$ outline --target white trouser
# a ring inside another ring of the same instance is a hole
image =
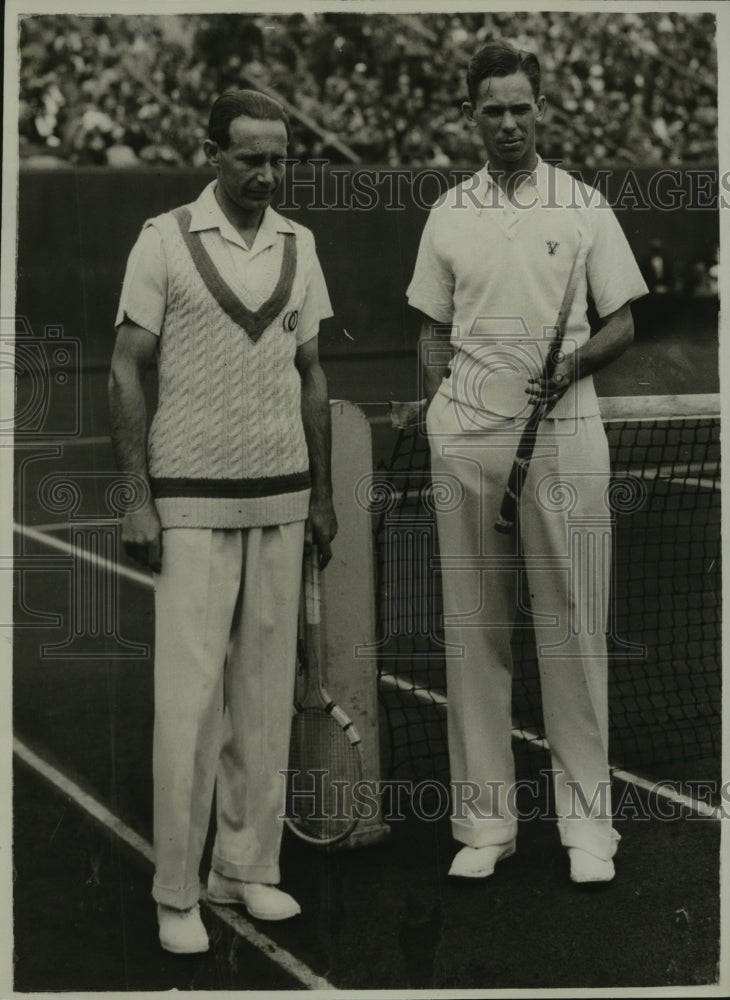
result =
[[[613,857],[618,836],[612,829],[607,745],[608,737],[606,628],[609,590],[611,522],[606,493],[609,481],[608,447],[600,416],[543,422],[521,502],[521,536],[535,626],[546,734],[551,748],[559,832],[564,846],[580,846],[605,859]],[[506,843],[516,836],[515,776],[511,742],[512,657],[510,647],[518,589],[516,535],[503,535],[494,530],[521,429],[510,420],[497,421],[492,430],[466,434],[456,404],[440,392],[428,410],[427,421],[434,479],[438,530],[443,576],[445,638],[447,643],[448,734],[453,797],[452,828],[456,840],[474,847]]]
[[[286,782],[280,773],[287,765],[295,671],[297,626],[304,531],[304,521],[280,526],[234,530],[185,528],[164,530],[162,572],[155,577],[156,640],[155,644],[154,807],[155,876],[152,895],[160,903],[182,909],[192,906],[199,897],[199,866],[209,824],[214,787],[216,792],[217,831],[212,866],[221,874],[244,881],[274,883],[279,882],[279,857]]]

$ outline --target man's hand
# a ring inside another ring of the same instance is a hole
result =
[[[331,544],[337,532],[337,521],[331,497],[324,498],[314,498],[310,500],[308,523],[305,538],[305,552],[308,552],[312,544],[316,545],[319,553],[319,569],[323,570],[330,561],[332,553]]]
[[[561,352],[551,378],[547,379],[542,375],[538,378],[528,379],[528,387],[524,390],[530,397],[529,402],[535,406],[545,402],[549,408],[556,404],[575,380],[575,359],[573,355],[566,355]]]
[[[126,515],[122,522],[122,541],[126,554],[132,558],[144,568],[148,568],[157,573],[161,572],[162,554],[162,531],[159,517],[153,503],[150,501],[138,510]]]
[[[565,355],[561,354],[550,381],[541,378],[529,380],[529,387],[525,390],[530,396],[530,403],[537,404],[545,400],[550,407],[556,403],[573,383],[597,372],[623,354],[632,343],[634,336],[634,326],[629,302],[600,320],[602,325],[588,340],[573,353]]]

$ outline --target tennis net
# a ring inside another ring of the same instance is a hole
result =
[[[721,655],[720,614],[720,440],[719,396],[606,398],[600,404],[609,442],[616,501],[612,504],[614,542],[609,653],[610,752],[612,765],[648,775],[680,774],[685,763],[702,761],[701,772],[715,777],[720,755]],[[448,773],[445,715],[447,700],[436,521],[429,495],[429,453],[418,404],[391,404],[396,436],[389,459],[378,473],[379,497],[375,533],[380,698],[385,722],[384,773],[392,776],[442,777]],[[513,722],[518,769],[547,763],[537,662],[529,612],[517,612],[513,637],[514,670]],[[621,492],[631,476],[631,501],[622,509]],[[525,750],[540,749],[538,757]]]

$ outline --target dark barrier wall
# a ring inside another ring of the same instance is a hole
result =
[[[113,341],[113,322],[127,255],[145,219],[195,198],[212,176],[209,171],[117,171],[90,168],[72,171],[26,170],[20,174],[17,312],[26,317],[37,335],[48,325],[63,325],[65,334],[82,339],[86,365],[108,365]],[[336,315],[321,332],[323,356],[413,351],[419,319],[407,306],[405,296],[425,218],[426,205],[460,176],[455,172],[438,176],[436,171],[320,170],[300,166],[288,179],[279,199],[286,213],[313,230]],[[696,260],[711,262],[718,242],[718,212],[712,207],[718,181],[713,171],[667,172],[657,180],[657,170],[621,170],[599,177],[599,187],[617,207],[617,215],[638,259],[645,258],[651,239],[660,237],[678,274],[688,274]],[[716,321],[716,307],[676,299],[658,311],[646,302],[637,309],[637,333],[657,322],[678,323]]]

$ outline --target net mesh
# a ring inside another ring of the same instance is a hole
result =
[[[611,765],[651,774],[671,763],[673,773],[690,761],[720,761],[720,562],[719,411],[693,416],[692,398],[663,401],[670,414],[635,418],[631,414],[603,416],[611,452],[614,548],[609,646],[609,696]],[[379,649],[379,683],[386,735],[384,771],[390,776],[443,777],[448,773],[445,708],[447,704],[440,576],[432,564],[439,554],[435,515],[430,495],[428,442],[421,428],[415,424],[399,431],[388,464],[379,472],[380,502],[375,528]],[[512,643],[514,658],[513,719],[518,769],[546,763],[537,661],[529,610],[517,611]],[[633,411],[661,412],[661,398],[632,406]],[[624,497],[627,481],[632,483],[630,503]],[[542,750],[538,758],[524,751],[529,747]]]

